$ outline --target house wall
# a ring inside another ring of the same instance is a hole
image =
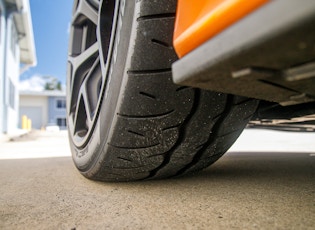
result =
[[[3,125],[3,121],[4,101],[4,94],[2,93],[4,89],[4,65],[5,43],[6,28],[5,23],[5,9],[3,0],[0,0],[0,133],[3,133],[4,131]]]
[[[66,97],[58,96],[59,97],[52,96],[48,98],[49,110],[48,112],[49,116],[49,123],[56,124],[56,125],[58,124],[57,120],[59,119],[63,119],[65,122],[66,116],[66,109],[65,105],[66,101]],[[59,128],[63,129],[66,129],[66,126],[62,126]],[[59,104],[58,102],[59,100]]]
[[[6,111],[5,117],[6,123],[4,126],[5,132],[9,133],[17,129],[18,123],[19,96],[18,88],[19,78],[20,50],[19,50],[17,30],[12,16],[9,16],[7,20],[7,28],[6,51],[6,64],[4,80],[5,96],[4,94],[5,100],[4,100]]]
[[[16,30],[16,26],[13,19],[13,14],[6,11],[4,1],[0,0],[0,6],[1,16],[0,27],[1,31],[0,36],[0,96],[0,115],[0,129],[1,133],[7,133],[14,132],[17,128],[18,122],[19,96],[18,87],[19,75],[20,53],[18,41],[18,35]]]
[[[0,134],[5,133],[14,133],[18,127],[19,121],[19,93],[18,89],[20,70],[20,61],[22,60],[24,64],[36,64],[36,57],[33,37],[33,33],[30,16],[29,0],[17,1],[10,1],[0,0]],[[20,30],[20,35],[17,29],[15,23],[18,23]],[[27,43],[21,41],[20,39],[26,39]],[[21,49],[23,49],[22,57],[21,54]],[[18,44],[21,43],[22,47]]]
[[[34,120],[34,121],[31,122],[35,125],[39,123],[38,122],[37,118],[41,120],[41,124],[35,127],[36,126],[31,127],[34,128],[39,129],[47,126],[49,122],[48,117],[48,100],[47,96],[26,95],[20,95],[20,108],[19,123],[19,127],[21,127],[22,116],[25,115]],[[34,115],[34,111],[39,111],[41,112],[40,117],[38,114]]]

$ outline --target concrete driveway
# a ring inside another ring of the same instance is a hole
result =
[[[0,142],[0,229],[193,229],[315,229],[315,133],[286,133],[274,131],[254,130],[246,130],[239,140],[223,158],[206,170],[196,175],[167,180],[129,183],[103,183],[87,180],[78,173],[72,163],[65,132],[52,133],[42,132],[34,132],[12,142]]]

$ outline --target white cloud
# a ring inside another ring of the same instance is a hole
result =
[[[35,91],[37,92],[44,91],[47,83],[55,85],[59,82],[57,78],[55,77],[49,76],[33,75],[33,76],[29,78],[24,80],[20,80],[19,85],[19,91]],[[66,88],[66,86],[65,85],[61,85],[62,90],[64,91]]]
[[[43,91],[46,83],[46,81],[42,76],[38,75],[35,75],[25,80],[20,81],[19,84],[19,90],[22,91]]]

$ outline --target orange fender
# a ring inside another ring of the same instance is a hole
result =
[[[179,57],[182,57],[202,44],[245,16],[269,1],[270,0],[195,0],[197,1],[189,0],[178,0],[174,37],[173,44],[174,42],[174,47]]]

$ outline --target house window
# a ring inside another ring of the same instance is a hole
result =
[[[57,108],[60,109],[65,109],[66,107],[66,100],[64,99],[58,99],[57,102]]]
[[[66,127],[67,125],[66,118],[57,118],[57,125],[60,127]]]
[[[12,53],[15,58],[16,55],[16,48],[18,39],[18,35],[16,29],[15,24],[12,20],[11,27],[11,45],[10,43]]]
[[[13,109],[15,109],[15,87],[11,80],[9,80],[9,106]]]

